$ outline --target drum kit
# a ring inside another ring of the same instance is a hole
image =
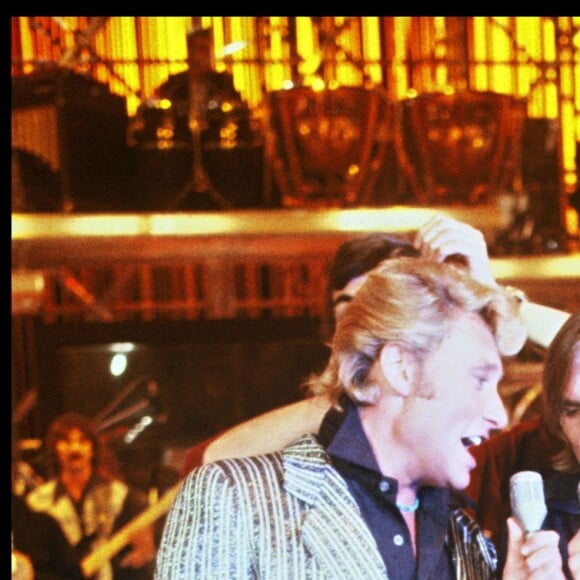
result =
[[[128,182],[126,188],[127,206],[149,211],[267,207],[309,208],[341,208],[398,204],[479,203],[496,194],[520,193],[522,186],[522,144],[527,105],[524,99],[492,92],[468,90],[428,92],[394,102],[383,88],[368,81],[363,64],[341,47],[341,58],[358,69],[364,86],[345,86],[337,83],[331,56],[337,49],[340,29],[324,31],[319,18],[313,18],[321,54],[319,67],[287,88],[264,93],[260,111],[252,111],[234,86],[232,73],[214,71],[211,30],[198,28],[187,32],[187,70],[172,75],[139,105],[135,115],[128,120],[124,153],[128,151]],[[90,59],[99,59],[92,47],[93,36],[106,24],[108,17],[90,17],[86,31],[75,33],[75,45],[63,55],[59,68],[68,69],[84,63],[83,54],[88,51]],[[236,41],[223,48],[223,58],[247,45]]]
[[[321,91],[311,86],[298,86],[265,94],[265,113],[258,122],[234,86],[231,74],[199,68],[193,75],[190,70],[172,76],[156,92],[156,97],[143,102],[129,124],[128,144],[142,156],[145,171],[138,172],[146,179],[166,184],[177,176],[181,178],[180,186],[161,199],[158,186],[152,193],[148,209],[228,209],[234,207],[258,207],[270,204],[293,208],[341,208],[384,204],[384,189],[394,190],[404,181],[403,191],[389,193],[390,203],[469,203],[484,201],[494,194],[521,186],[521,137],[526,114],[526,101],[498,93],[470,91],[428,93],[393,103],[380,87],[325,86]],[[224,183],[224,176],[230,176],[230,185]],[[272,176],[272,184],[265,184],[268,175]]]
[[[259,174],[262,168],[256,161],[262,155],[263,139],[247,105],[234,86],[232,74],[211,70],[209,53],[208,30],[198,30],[188,34],[188,70],[172,75],[155,92],[155,96],[143,102],[129,123],[127,141],[143,162],[143,171],[138,172],[143,178],[142,191],[149,199],[145,201],[148,209],[159,210],[204,209],[231,209],[235,207],[254,207],[262,204],[263,177]],[[196,47],[193,54],[191,47]]]

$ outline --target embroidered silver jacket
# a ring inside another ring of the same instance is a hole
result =
[[[267,455],[222,461],[197,468],[185,479],[168,515],[156,561],[155,580],[197,579],[223,579],[312,580],[316,579],[385,580],[389,575],[372,536],[346,483],[332,466],[324,449],[312,435],[305,435],[281,451]],[[458,580],[483,580],[495,577],[496,561],[495,550],[475,523],[462,511],[456,510],[449,523],[449,538]],[[396,580],[396,572],[392,571],[390,577]]]

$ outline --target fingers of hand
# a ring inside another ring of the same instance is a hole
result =
[[[524,540],[524,533],[520,525],[516,521],[512,515],[507,519],[508,537],[508,549],[511,549],[512,547],[519,552],[521,552],[521,547]]]
[[[558,578],[562,568],[562,562],[558,544],[559,538],[558,534],[553,531],[540,531],[526,536],[522,547],[521,552],[524,557],[530,573],[539,574],[540,572],[545,575],[542,577]]]
[[[573,575],[574,578],[580,578],[580,552],[569,556],[568,562],[568,566]]]
[[[568,564],[569,568],[574,578],[580,578],[580,529],[578,531],[568,544],[568,555],[569,553]]]
[[[147,554],[143,554],[133,551],[126,555],[120,562],[120,566],[124,568],[139,568],[143,566],[149,562],[151,558]]]
[[[580,530],[578,530],[574,536],[569,542],[568,546],[570,554],[571,553],[576,553],[580,554]]]
[[[444,216],[435,216],[423,225],[417,233],[414,243],[415,248],[419,249],[423,256],[440,262],[445,260],[450,255],[458,254],[469,256],[480,254],[486,255],[486,245],[481,232],[469,225]]]

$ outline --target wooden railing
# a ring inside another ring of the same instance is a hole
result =
[[[12,222],[13,313],[35,312],[47,323],[89,320],[116,321],[130,320],[247,318],[309,316],[322,316],[327,267],[338,245],[347,238],[366,231],[381,230],[409,236],[433,214],[442,212],[480,228],[491,245],[503,225],[493,206],[443,208],[397,207],[383,209],[329,210],[251,210],[211,213],[72,215],[13,214]],[[497,278],[523,285],[529,294],[555,307],[577,308],[579,299],[574,285],[580,277],[580,254],[571,253],[557,255],[497,258],[492,261]]]

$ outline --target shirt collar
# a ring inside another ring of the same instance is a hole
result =
[[[82,498],[84,498],[87,494],[94,486],[103,481],[102,478],[94,474],[88,480],[83,492]],[[55,501],[62,496],[68,496],[67,490],[65,486],[59,478],[56,482],[54,493],[54,499]]]
[[[374,472],[383,478],[387,479],[393,484],[392,488],[395,492],[399,483],[387,475],[381,476],[379,467],[362,425],[358,411],[358,407],[347,397],[342,397],[340,403],[342,410],[334,408],[329,411],[323,421],[320,431],[320,441],[331,456],[338,459]],[[473,507],[473,503],[464,492],[456,492],[451,490],[427,486],[421,492],[422,500],[444,521],[448,516],[449,510],[455,509],[459,507]]]
[[[342,423],[338,427],[328,445],[327,450],[330,455],[334,456],[353,464],[376,472],[380,472],[380,470],[369,442],[362,426],[357,408],[350,400],[340,401],[345,409]]]

